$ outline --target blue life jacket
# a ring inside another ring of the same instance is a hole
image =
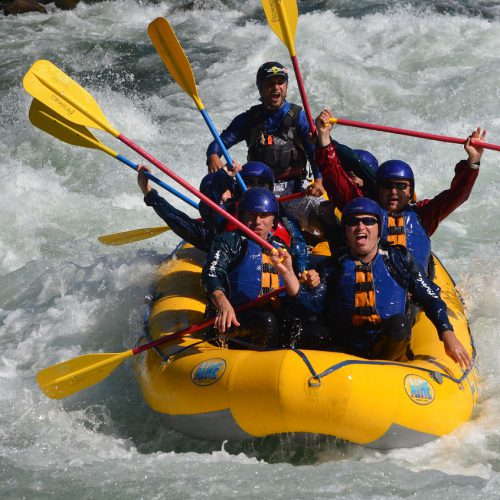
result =
[[[400,219],[399,227],[389,227],[389,219],[390,215],[384,209],[384,217],[381,238],[386,240],[391,244],[399,243],[398,238],[402,237],[405,241],[404,246],[406,246],[414,259],[422,268],[427,275],[429,267],[429,261],[431,257],[431,241],[417,214],[414,206],[409,205],[399,214],[395,217]]]
[[[373,280],[374,300],[372,304],[360,304],[355,295],[363,292],[366,287],[360,283],[356,283],[356,274],[359,263],[347,254],[340,257],[338,270],[333,277],[334,282],[329,285],[331,295],[328,304],[333,308],[329,314],[329,321],[332,331],[351,336],[346,343],[360,347],[359,342],[366,341],[370,343],[374,341],[374,336],[381,331],[381,321],[397,314],[405,314],[407,294],[406,290],[391,274],[385,259],[386,251],[381,250],[370,264],[363,266],[371,271]],[[355,321],[355,316],[359,320],[360,316],[366,318],[365,325]],[[380,319],[378,326],[373,319],[377,314]],[[355,339],[358,333],[360,338]]]
[[[232,305],[237,306],[247,302],[284,285],[283,280],[274,267],[270,262],[268,255],[263,253],[262,248],[252,240],[246,239],[247,245],[247,250],[243,258],[235,268],[230,272],[228,277],[230,290],[230,300]]]

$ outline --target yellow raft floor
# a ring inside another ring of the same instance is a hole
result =
[[[167,425],[182,433],[203,439],[226,440],[242,440],[284,433],[309,433],[332,436],[367,446],[382,449],[416,446],[451,432],[470,418],[478,396],[478,376],[476,364],[465,373],[447,356],[432,324],[422,312],[413,330],[411,347],[416,358],[405,363],[363,359],[337,352],[283,349],[264,351],[225,349],[203,342],[201,337],[188,337],[165,343],[160,348],[148,350],[136,357],[136,373],[146,401],[152,409],[165,415]],[[147,323],[147,334],[141,342],[147,342],[204,321],[205,298],[200,285],[200,273],[205,254],[185,244],[159,268],[159,280]],[[475,359],[475,353],[466,315],[459,295],[451,278],[440,262],[436,258],[436,278],[457,336]]]

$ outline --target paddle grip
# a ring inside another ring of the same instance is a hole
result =
[[[205,109],[199,109],[204,119],[212,134],[223,154],[232,171],[234,167],[233,161],[230,155],[220,137],[214,125]],[[239,173],[237,173],[236,178],[243,192],[247,191],[247,187]]]
[[[148,179],[175,195],[193,207],[198,209],[198,204],[174,188],[168,185],[158,178],[146,171],[146,175]],[[128,166],[137,171],[139,166],[133,162],[122,155],[118,154],[116,158]]]
[[[260,237],[237,219],[222,208],[205,195],[196,189],[183,179],[172,171],[162,163],[122,134],[118,134],[117,138],[139,154],[166,174],[222,216],[234,224],[244,233],[264,248],[272,252],[276,251],[272,245]]]
[[[335,123],[342,125],[379,131],[427,139],[436,141],[460,144],[464,145],[466,139],[427,133],[411,130],[392,127],[350,120],[347,119],[335,118]],[[480,147],[492,150],[500,151],[500,145],[481,142],[482,141],[472,140],[471,143],[474,147]]]
[[[215,321],[215,317],[200,324],[190,326],[173,334],[161,337],[156,340],[132,349],[132,354],[135,355],[163,344],[163,343],[183,337],[196,332],[213,325]],[[282,287],[263,295],[236,308],[235,307],[235,312],[241,312],[250,309],[268,301],[268,300],[285,292],[286,287],[282,285]]]

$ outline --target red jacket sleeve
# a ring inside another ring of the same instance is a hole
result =
[[[417,202],[416,210],[429,237],[435,232],[440,222],[444,219],[469,198],[469,196],[479,173],[479,169],[470,168],[465,160],[458,162],[455,168],[455,174],[449,189],[443,191],[435,197],[431,199],[425,199]]]
[[[358,197],[363,196],[361,191],[352,181],[343,168],[336,153],[334,145],[331,143],[324,147],[316,147],[315,158],[316,164],[320,171],[323,177],[323,185],[330,199],[341,211],[347,203],[353,199]]]

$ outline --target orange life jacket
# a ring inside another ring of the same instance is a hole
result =
[[[355,307],[352,322],[352,326],[360,326],[368,324],[375,325],[380,325],[382,320],[376,311],[375,304],[375,293],[372,270],[370,264],[364,264],[360,261],[356,261],[355,266],[356,278],[354,304]]]
[[[401,245],[406,247],[405,223],[403,214],[396,215],[392,215],[388,214],[388,223],[387,238],[388,242],[392,245]]]

